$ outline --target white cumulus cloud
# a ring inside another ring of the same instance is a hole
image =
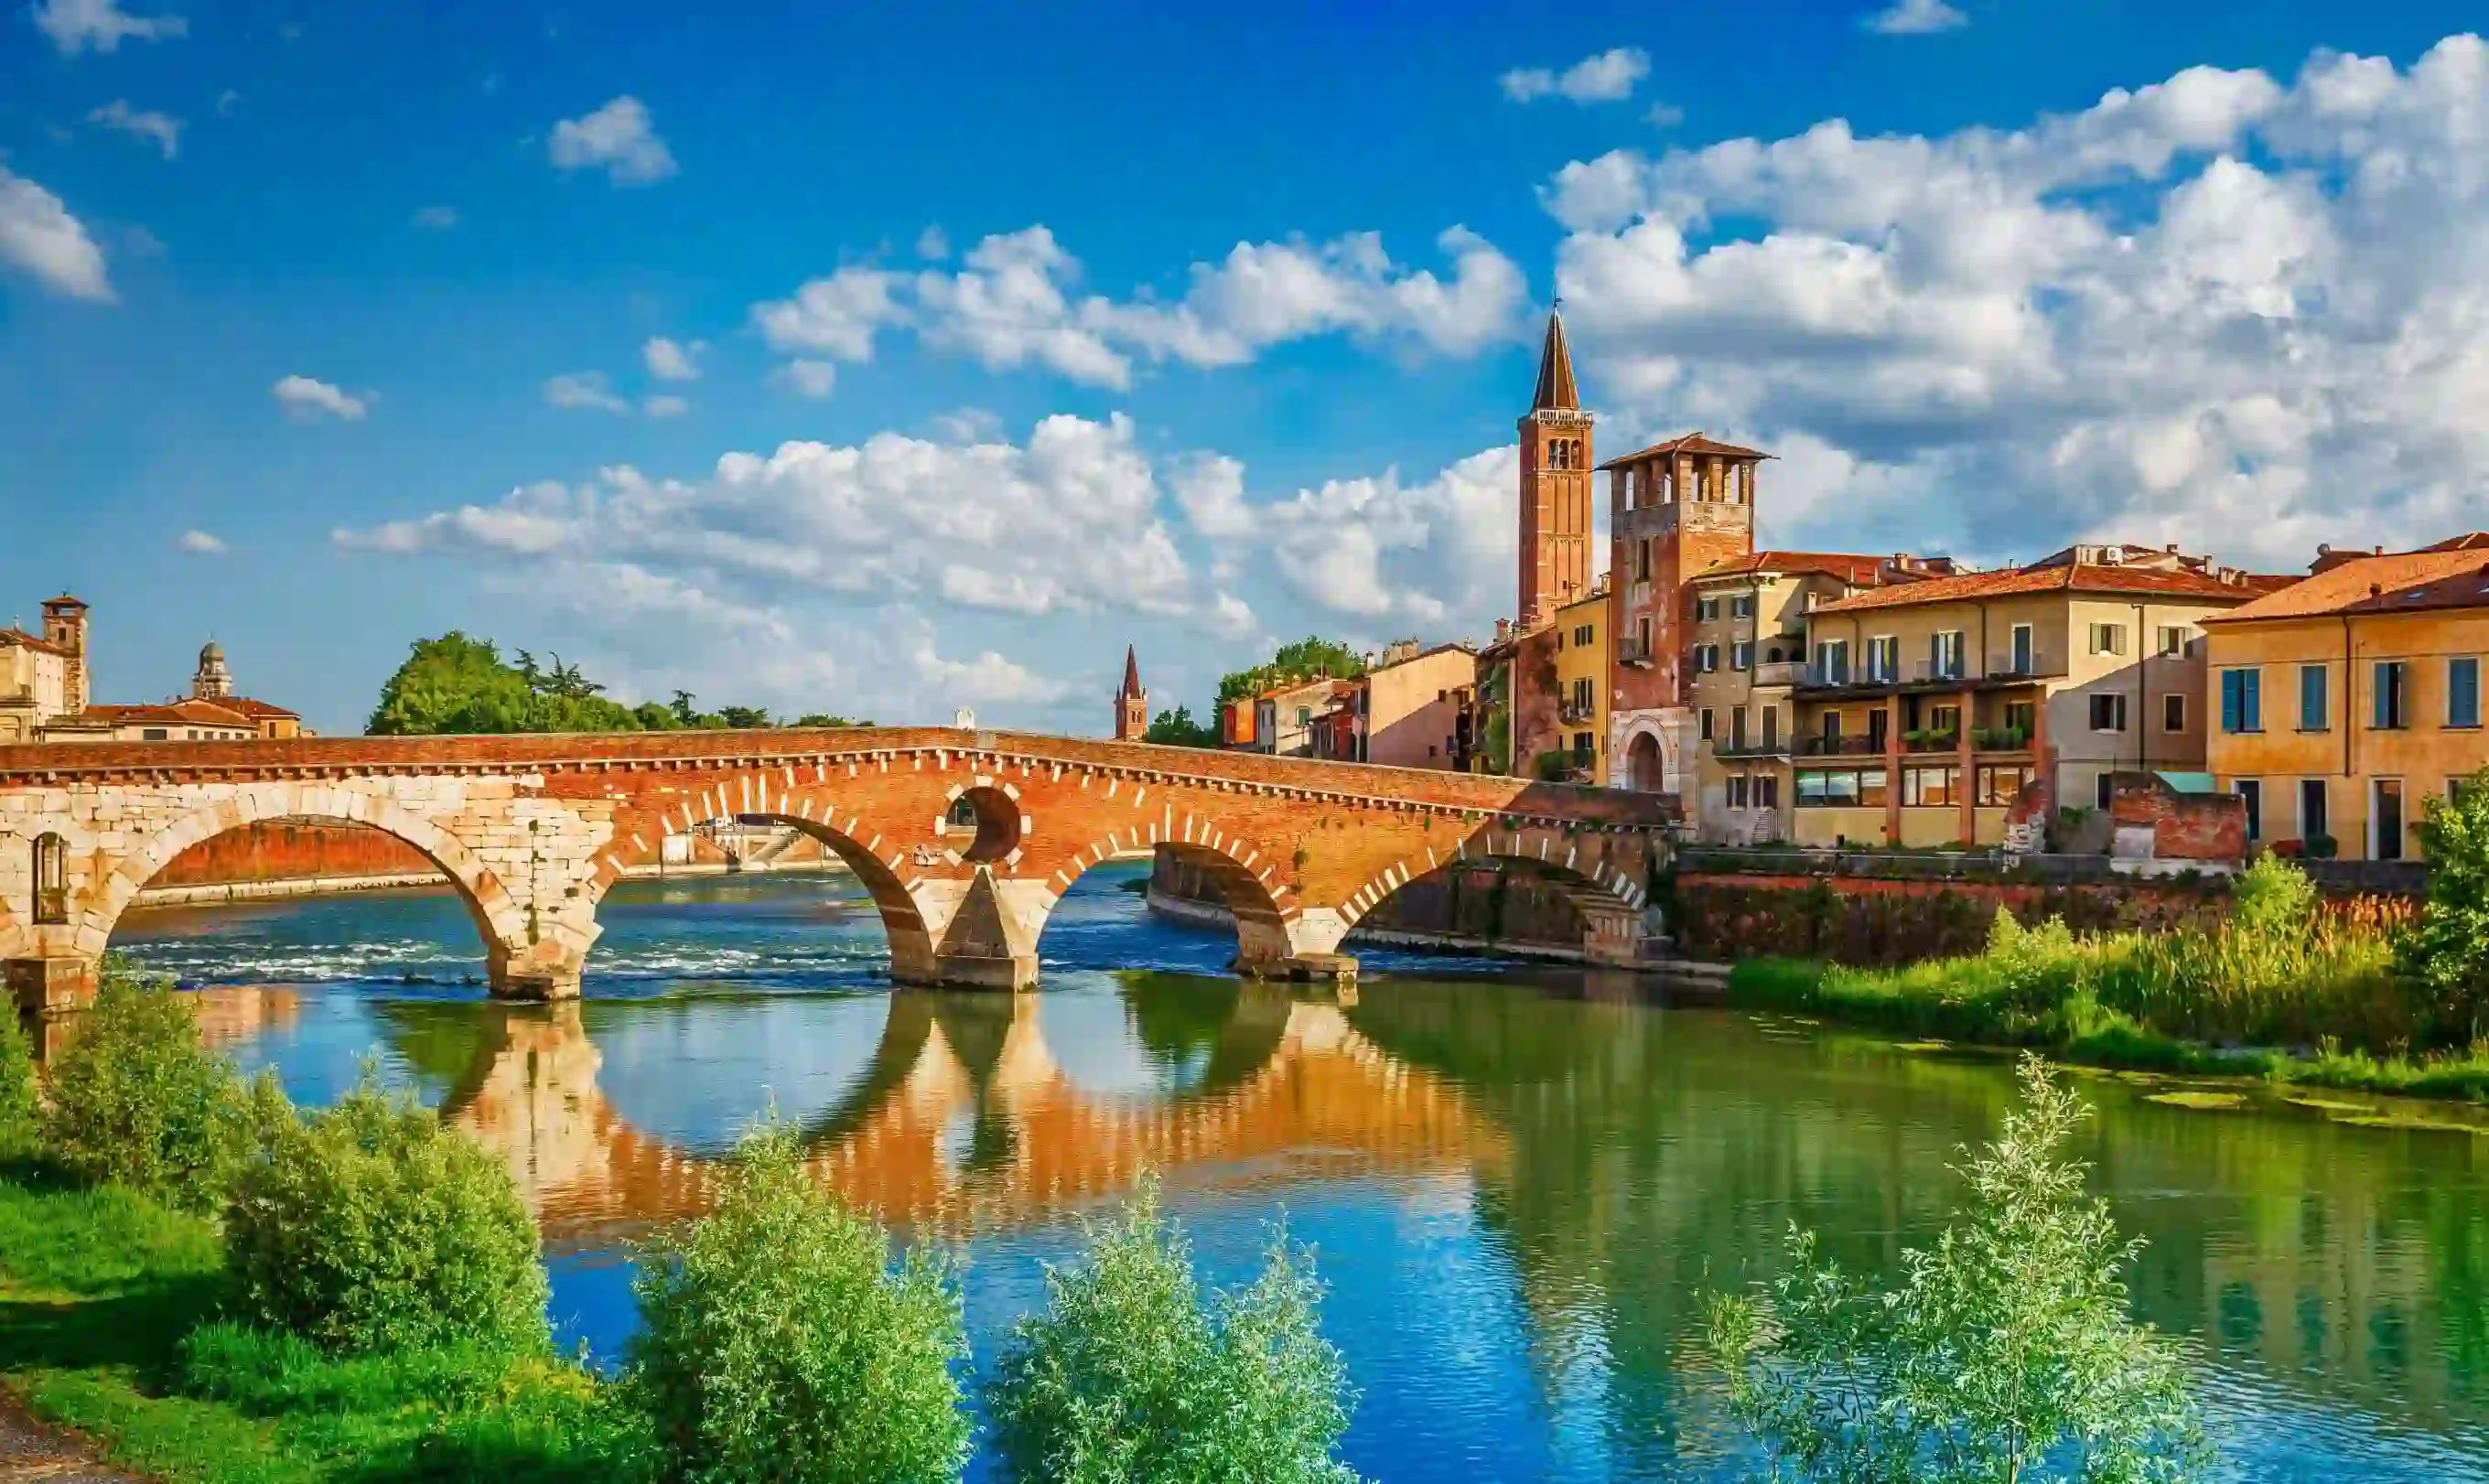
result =
[[[686,343],[660,336],[647,339],[643,346],[644,361],[649,373],[660,380],[685,382],[698,380],[701,374],[698,358],[708,350],[705,341],[694,340]]]
[[[603,373],[599,372],[563,373],[548,378],[542,393],[549,406],[567,411],[588,410],[615,413],[628,413],[631,404],[613,390]]]
[[[187,554],[215,556],[227,555],[229,548],[223,540],[204,529],[192,528],[182,532],[176,542],[178,549]]]
[[[871,360],[876,332],[908,317],[898,297],[905,275],[869,268],[848,267],[801,285],[792,299],[756,304],[753,319],[773,350],[802,352],[851,361]]]
[[[272,394],[285,414],[300,420],[314,420],[324,416],[352,421],[361,420],[367,415],[370,394],[353,395],[334,385],[300,375],[287,375],[272,386]]]
[[[81,221],[69,212],[61,199],[32,181],[15,175],[0,164],[0,262],[25,272],[54,292],[75,299],[106,302],[113,298],[101,250]]]
[[[1967,15],[1944,0],[1898,0],[1890,7],[1868,15],[1862,22],[1866,29],[1884,35],[1922,35],[1959,28],[1967,24]]]
[[[813,400],[825,399],[831,395],[836,385],[837,366],[833,361],[798,357],[787,361],[781,366],[773,379],[798,395]]]
[[[182,37],[186,32],[186,21],[179,14],[136,15],[123,10],[117,0],[38,0],[31,14],[35,25],[64,56],[75,56],[87,51],[112,53],[124,40],[154,41]]]
[[[1547,67],[1510,70],[1500,78],[1500,86],[1507,99],[1525,103],[1555,95],[1578,103],[1616,101],[1629,97],[1650,71],[1649,57],[1641,48],[1619,47],[1587,57],[1559,72]],[[1905,0],[1907,4],[1925,0]]]
[[[135,109],[125,100],[115,100],[90,111],[86,120],[92,125],[127,134],[157,145],[166,160],[177,158],[183,123],[159,111]]]
[[[617,97],[583,118],[557,122],[548,145],[552,162],[560,170],[601,169],[615,186],[644,186],[675,176],[679,168],[663,139],[656,133],[650,112],[641,100],[628,95]]]

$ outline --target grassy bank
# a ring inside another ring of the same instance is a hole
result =
[[[330,1357],[298,1339],[215,1322],[227,1293],[217,1227],[120,1187],[71,1189],[41,1169],[20,1164],[0,1172],[0,1380],[43,1415],[91,1433],[124,1465],[168,1479],[212,1484],[311,1484],[316,1481],[629,1479],[633,1475],[626,1419],[609,1405],[592,1377],[557,1357],[440,1349],[358,1357]]]
[[[2417,1052],[2347,1048],[2330,1035],[2304,1049],[2217,1044],[2103,1003],[2098,990],[2076,974],[2032,982],[2002,971],[1990,955],[1925,962],[1895,970],[1862,970],[1785,959],[1754,959],[1735,965],[1730,980],[1730,1002],[1746,1008],[1797,1010],[1909,1036],[2043,1050],[2059,1059],[2102,1067],[2195,1074],[2246,1076],[2311,1087],[2489,1102],[2489,1053],[2476,1046]]]

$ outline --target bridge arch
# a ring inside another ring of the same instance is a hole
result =
[[[1202,826],[1195,841],[1153,839],[1160,830],[1136,828],[1108,832],[1074,854],[1070,865],[1049,883],[1057,902],[1087,871],[1122,854],[1147,847],[1154,858],[1160,849],[1198,871],[1215,886],[1236,925],[1240,962],[1275,962],[1293,956],[1291,924],[1295,916],[1280,900],[1276,882],[1283,862],[1252,841],[1214,824]]]
[[[1611,836],[1580,833],[1546,824],[1490,825],[1462,840],[1447,856],[1429,850],[1388,866],[1369,878],[1341,910],[1344,928],[1353,928],[1413,881],[1470,864],[1511,863],[1526,865],[1568,900],[1582,921],[1584,954],[1592,962],[1630,962],[1639,955],[1640,918],[1647,899],[1646,860],[1636,851],[1613,852]]]
[[[874,855],[869,845],[831,821],[782,809],[739,811],[739,817],[761,820],[793,829],[823,845],[852,872],[875,905],[883,925],[891,957],[893,978],[903,983],[922,983],[934,976],[936,940],[918,899],[889,863]]]
[[[495,872],[451,832],[383,794],[289,783],[244,785],[229,795],[202,805],[143,837],[134,849],[115,860],[85,895],[83,910],[72,913],[72,943],[77,954],[91,958],[103,954],[115,927],[142,889],[185,851],[207,840],[258,823],[288,819],[369,827],[389,835],[422,854],[449,882],[476,927],[497,979],[541,933]]]

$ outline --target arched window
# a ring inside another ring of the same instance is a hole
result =
[[[56,834],[46,834],[37,838],[33,843],[34,908],[33,919],[36,926],[61,926],[69,922],[69,896],[66,877],[66,842]]]
[[[953,802],[947,813],[947,822],[950,827],[962,828],[973,831],[978,827],[979,819],[974,802],[964,793]]]

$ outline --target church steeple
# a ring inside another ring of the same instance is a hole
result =
[[[1579,411],[1579,397],[1566,335],[1559,312],[1552,310],[1546,328],[1532,411]]]
[[[1128,644],[1127,663],[1122,685],[1116,696],[1117,706],[1115,738],[1119,741],[1137,741],[1142,739],[1148,729],[1147,694],[1139,679],[1135,648]]]
[[[1520,468],[1520,514],[1518,622],[1525,631],[1551,620],[1557,608],[1588,593],[1590,587],[1591,475],[1593,465],[1590,416],[1581,410],[1573,365],[1560,314],[1551,310],[1531,409],[1519,419]]]

